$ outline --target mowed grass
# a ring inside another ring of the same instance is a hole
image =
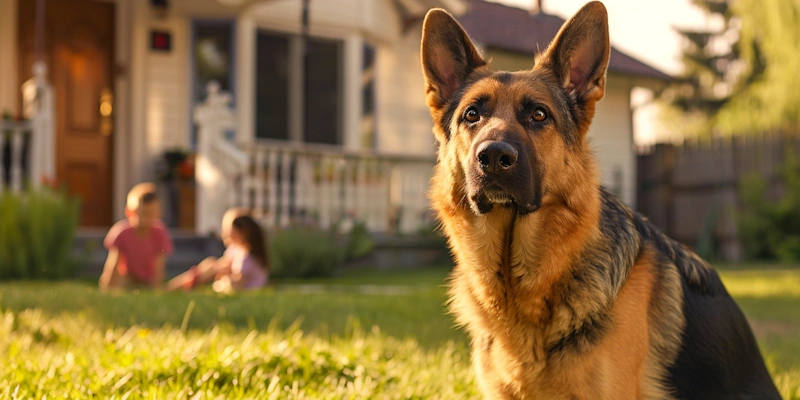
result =
[[[93,397],[137,398],[412,399],[480,399],[469,364],[468,340],[445,312],[444,268],[390,272],[355,271],[329,281],[283,282],[265,290],[225,297],[206,291],[191,293],[133,293],[101,294],[89,283],[16,282],[0,284],[0,392],[0,398],[80,398]],[[753,324],[773,376],[785,399],[800,399],[800,269],[736,267],[723,269],[721,276]]]

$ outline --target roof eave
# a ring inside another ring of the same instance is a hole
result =
[[[443,8],[455,15],[461,15],[467,11],[467,4],[465,0],[394,0],[402,9],[405,17],[418,17],[423,16],[432,8]]]

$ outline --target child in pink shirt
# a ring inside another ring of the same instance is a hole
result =
[[[126,287],[145,286],[157,289],[163,284],[165,259],[173,250],[172,244],[166,228],[160,220],[160,209],[155,185],[151,183],[142,183],[137,185],[129,192],[125,212],[127,218],[115,224],[109,231],[104,241],[104,245],[108,250],[109,254],[99,281],[100,289],[122,288]]]
[[[229,292],[235,290],[244,290],[258,288],[267,285],[269,272],[266,245],[263,231],[256,221],[242,210],[238,209],[229,210],[223,218],[222,238],[227,249],[221,258],[210,257],[186,272],[172,279],[167,286],[168,290],[183,289],[190,289],[212,281],[212,287],[219,292]]]

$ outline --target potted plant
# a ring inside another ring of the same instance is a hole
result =
[[[172,148],[163,152],[159,160],[157,171],[158,178],[164,187],[167,193],[165,197],[165,214],[168,225],[186,229],[194,229],[194,205],[195,201],[194,176],[194,153],[180,148]]]

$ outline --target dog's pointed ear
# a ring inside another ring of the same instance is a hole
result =
[[[601,2],[593,1],[585,5],[568,21],[564,24],[544,54],[539,63],[547,65],[552,69],[560,83],[571,96],[582,103],[599,101],[604,97],[606,75],[610,54],[608,19],[607,10]]]
[[[486,64],[462,27],[449,13],[441,9],[431,9],[424,18],[421,46],[421,53],[422,67],[425,80],[427,104],[433,109],[439,109],[449,100],[473,70]]]

